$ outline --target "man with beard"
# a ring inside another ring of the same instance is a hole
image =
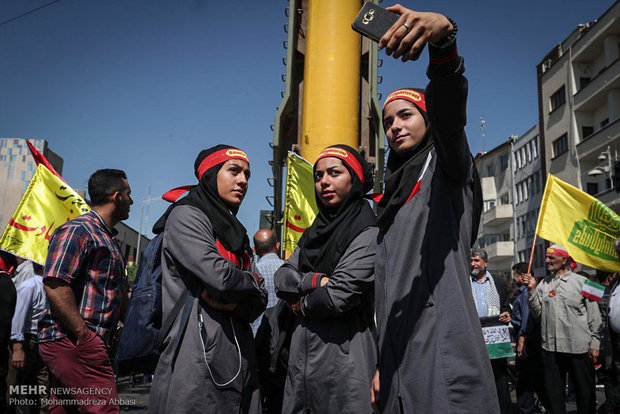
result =
[[[488,260],[488,256],[486,251],[481,249],[472,249],[470,267],[471,265],[471,282],[472,292],[476,306],[477,313],[480,318],[492,316],[499,316],[499,321],[507,324],[511,320],[507,286],[505,282],[500,278],[491,275],[487,270]],[[490,359],[492,367],[501,411],[502,414],[511,412],[511,401],[508,380],[508,371],[507,358]]]
[[[534,278],[525,274],[523,280],[531,295],[528,301],[530,310],[536,316],[540,316],[543,354],[543,365],[545,372],[545,384],[551,412],[563,414],[566,410],[564,398],[566,373],[569,372],[573,380],[577,396],[577,408],[579,413],[594,413],[596,409],[594,366],[598,358],[602,323],[597,303],[581,295],[582,288],[587,279],[573,272],[577,265],[565,248],[555,244],[547,249],[546,256],[547,269],[549,273],[538,286]]]

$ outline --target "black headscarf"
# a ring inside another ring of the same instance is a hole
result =
[[[312,224],[304,233],[298,244],[299,250],[299,269],[303,272],[320,272],[328,275],[332,274],[344,252],[354,238],[366,228],[376,225],[376,217],[369,204],[364,198],[364,194],[373,188],[372,166],[355,150],[348,145],[334,145],[325,149],[317,160],[326,156],[331,156],[341,159],[352,177],[352,186],[350,191],[339,205],[332,207],[326,207],[322,204],[315,190],[315,196],[319,212]],[[361,167],[361,171],[357,172],[344,160],[348,157],[353,157]],[[346,151],[346,157],[341,157],[336,154],[342,150]],[[316,170],[316,161],[312,170]],[[341,149],[335,151],[329,149]]]
[[[395,151],[390,149],[387,162],[385,176],[385,187],[383,196],[378,205],[378,225],[382,232],[385,232],[391,225],[398,211],[405,203],[411,194],[418,180],[429,153],[434,147],[434,141],[432,135],[432,129],[426,111],[412,100],[403,98],[412,103],[418,110],[423,117],[425,122],[426,130],[421,142],[405,153],[399,154]],[[405,90],[412,90],[424,96],[424,90],[411,88]],[[391,94],[386,100],[386,104],[390,102]]]
[[[165,222],[173,208],[180,205],[189,205],[200,209],[209,219],[212,225],[216,239],[220,241],[226,249],[240,255],[246,252],[251,253],[249,240],[246,229],[236,217],[238,208],[229,208],[219,196],[217,185],[217,175],[223,164],[231,157],[223,157],[221,162],[213,165],[199,177],[199,172],[201,164],[206,158],[224,150],[239,150],[234,147],[226,145],[218,145],[211,148],[201,151],[196,159],[194,167],[195,174],[199,181],[199,185],[189,188],[189,194],[169,207],[159,220],[154,225],[153,232],[157,234],[164,230]],[[181,187],[185,189],[189,187]]]
[[[378,225],[382,232],[386,232],[389,228],[401,207],[405,204],[412,192],[419,178],[429,153],[434,147],[433,129],[428,117],[424,100],[425,90],[416,88],[409,88],[402,90],[398,90],[389,95],[384,106],[393,99],[404,99],[409,101],[419,110],[425,121],[426,131],[420,143],[405,153],[399,154],[391,149],[388,157],[385,175],[385,185],[384,194],[378,205]],[[474,179],[472,221],[472,234],[470,242],[472,246],[476,241],[482,207],[482,193],[479,176],[477,170],[474,165],[473,170]],[[397,97],[398,92],[409,90],[422,95],[422,105],[406,97]]]

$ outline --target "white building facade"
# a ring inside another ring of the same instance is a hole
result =
[[[542,159],[540,152],[539,127],[535,125],[522,135],[512,139],[512,165],[514,181],[514,212],[516,228],[514,241],[516,253],[515,261],[529,263],[542,196],[544,188],[544,173]],[[546,275],[545,266],[545,249],[544,240],[537,239],[532,262],[532,269],[535,275],[540,276]]]
[[[596,197],[615,211],[620,213],[620,197],[612,185],[615,162],[619,160],[620,150],[620,2],[617,2],[596,21],[579,26],[561,43],[550,52],[537,67],[539,98],[539,133],[546,164],[546,171]]]

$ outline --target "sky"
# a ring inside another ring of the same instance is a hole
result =
[[[259,227],[259,210],[271,209],[264,196],[274,194],[269,184],[272,134],[270,128],[281,100],[284,48],[287,0],[242,1],[176,0],[63,0],[6,24],[1,23],[50,2],[50,0],[5,0],[0,2],[0,137],[47,139],[50,148],[64,159],[63,177],[75,190],[85,190],[89,174],[100,168],[120,168],[127,172],[134,202],[127,224],[139,228],[141,200],[160,197],[166,191],[177,186],[196,183],[192,166],[199,151],[222,142],[243,148],[250,157],[252,174],[248,192],[238,215],[251,236]],[[457,21],[459,53],[464,56],[469,88],[467,132],[472,152],[492,149],[512,135],[522,135],[538,121],[536,65],[580,24],[598,19],[614,2],[597,0],[491,1],[437,0],[429,3],[402,1],[407,8],[443,13]],[[380,52],[382,82],[378,88],[384,99],[392,90],[405,86],[426,86],[427,52],[417,62],[402,63]],[[143,230],[151,237],[150,228],[167,207],[167,202],[154,200],[145,207]],[[485,117],[485,138],[483,146],[479,117]],[[384,7],[394,3],[382,1]]]

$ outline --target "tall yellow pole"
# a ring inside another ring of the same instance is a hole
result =
[[[355,148],[359,147],[359,96],[360,74],[360,36],[351,29],[351,25],[361,5],[360,0],[309,0],[308,9],[304,74],[301,149],[301,156],[313,163],[320,152],[326,146],[336,144],[346,144]]]

